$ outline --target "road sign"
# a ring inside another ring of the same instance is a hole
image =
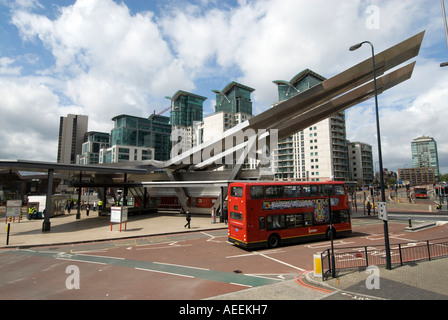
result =
[[[7,200],[6,209],[6,218],[10,217],[17,218],[15,217],[20,218],[21,211],[22,207],[22,201],[20,200]]]
[[[387,209],[386,202],[378,202],[378,218],[385,221],[388,221],[388,214]]]

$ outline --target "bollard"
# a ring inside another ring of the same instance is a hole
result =
[[[7,232],[6,245],[9,245],[9,241],[10,229],[10,223],[8,223],[7,228]]]
[[[409,228],[412,228],[412,224],[410,216],[408,220],[409,222]]]

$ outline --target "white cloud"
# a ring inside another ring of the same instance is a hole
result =
[[[427,30],[413,79],[380,96],[385,165],[394,167],[410,158],[410,141],[421,133],[437,137],[439,124],[416,111],[420,108],[433,116],[445,115],[444,104],[445,87],[434,83],[447,84],[447,73],[439,68],[433,57],[439,52],[438,42],[444,42],[440,5],[421,0],[409,1],[314,0],[267,0],[251,1],[241,0],[233,7],[221,1],[205,1],[158,2],[161,14],[148,11],[132,14],[126,5],[109,0],[77,0],[73,5],[62,7],[55,16],[41,14],[43,7],[35,0],[24,0],[11,7],[13,24],[17,27],[24,42],[43,45],[53,56],[54,64],[39,72],[40,76],[21,78],[22,69],[16,57],[0,58],[0,78],[5,85],[3,92],[10,103],[0,102],[0,113],[13,105],[24,104],[35,106],[40,111],[29,111],[30,115],[44,116],[57,134],[58,119],[70,110],[89,115],[89,129],[109,131],[112,126],[111,118],[122,113],[145,117],[168,106],[164,96],[173,94],[180,89],[197,93],[209,97],[208,104],[214,98],[210,91],[216,87],[199,88],[197,83],[225,83],[237,81],[257,89],[252,96],[256,113],[266,110],[277,98],[276,86],[271,81],[279,79],[288,80],[304,69],[309,68],[323,76],[330,77],[371,56],[367,47],[354,52],[347,51],[349,46],[364,40],[371,40],[379,52],[423,30]],[[376,144],[372,100],[347,112],[348,138]],[[379,9],[379,29],[368,29],[365,24],[370,14],[365,10],[372,4]],[[440,136],[439,155],[448,152]],[[43,136],[36,128],[36,135],[29,134],[42,143]],[[23,84],[31,93],[18,92]],[[56,134],[52,143],[57,147]],[[56,153],[43,156],[54,158]]]
[[[0,119],[0,158],[17,158],[38,160],[55,159],[57,150],[57,143],[54,142],[56,136],[57,141],[59,118],[59,99],[49,88],[43,85],[29,82],[19,82],[2,79],[0,77],[0,109],[2,115]],[[16,156],[19,153],[20,157]]]
[[[14,67],[10,66],[15,62],[15,60],[7,57],[0,57],[0,76],[3,75],[20,75],[21,71],[21,67]]]
[[[91,1],[79,0],[74,5],[62,8],[60,16],[54,22],[43,16],[19,10],[12,19],[25,39],[39,38],[51,51],[55,59],[54,74],[68,76],[65,94],[75,103],[85,108],[86,112],[95,116],[104,116],[109,120],[118,113],[133,112],[140,116],[148,114],[146,95],[167,95],[174,92],[181,83],[189,89],[193,87],[193,83],[184,73],[181,63],[173,57],[166,43],[162,38],[151,13],[138,14],[131,16],[127,7],[110,1]]]

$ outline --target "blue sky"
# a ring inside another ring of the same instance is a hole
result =
[[[308,68],[328,78],[368,58],[371,52],[366,46],[354,52],[347,51],[351,45],[366,40],[373,42],[377,53],[424,30],[426,34],[412,79],[388,91],[379,98],[381,118],[384,166],[393,170],[411,164],[411,140],[423,134],[437,139],[442,173],[448,173],[448,144],[446,140],[444,119],[448,119],[448,68],[439,68],[440,63],[448,60],[448,51],[443,24],[441,5],[439,0],[312,0],[241,0],[237,1],[199,0],[57,0],[0,0],[0,158],[56,161],[59,117],[71,113],[89,115],[89,130],[111,132],[113,117],[122,113],[146,117],[167,107],[170,102],[163,97],[171,96],[179,89],[206,96],[204,115],[214,112],[215,97],[211,89],[223,89],[230,81],[236,81],[256,89],[252,96],[255,114],[268,109],[277,99],[276,87],[271,81],[279,79],[289,80],[301,70]],[[370,143],[376,151],[375,121],[372,100],[350,109],[346,113],[348,139]]]

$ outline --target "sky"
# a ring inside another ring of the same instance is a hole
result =
[[[399,168],[412,167],[411,140],[423,135],[432,136],[437,142],[441,173],[448,173],[448,143],[447,138],[448,107],[448,67],[441,68],[440,63],[448,61],[448,50],[440,0],[147,0],[14,0],[0,0],[0,159],[16,159],[56,161],[60,117],[70,113],[89,115],[89,131],[109,132],[113,127],[112,117],[123,114],[145,117],[168,108],[171,102],[165,98],[181,90],[205,96],[204,115],[214,113],[215,95],[211,90],[220,90],[233,80],[256,89],[252,94],[254,115],[263,112],[278,100],[277,88],[273,80],[290,80],[299,72],[308,68],[329,78],[372,56],[369,46],[364,46],[352,53],[347,48],[366,39],[373,43],[378,53],[424,30],[425,35],[412,78],[380,95],[379,100],[383,161],[384,167],[395,171]],[[377,145],[374,98],[346,110],[347,138],[351,141],[361,141],[371,144],[377,162]]]

